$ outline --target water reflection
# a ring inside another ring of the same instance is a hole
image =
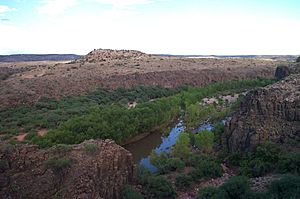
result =
[[[183,132],[185,128],[182,120],[181,119],[171,131],[168,136],[163,136],[162,137],[160,133],[153,133],[139,141],[135,143],[125,146],[126,149],[130,151],[133,155],[135,162],[139,163],[140,165],[145,167],[149,169],[150,171],[155,172],[157,171],[157,168],[153,166],[150,162],[150,154],[153,149],[154,149],[157,154],[159,154],[163,152],[170,153],[172,148],[175,144],[177,140],[179,135]],[[199,126],[199,127],[192,131],[192,133],[199,133],[204,130],[207,130],[212,131],[214,127],[212,124],[208,123],[207,124],[203,124]],[[220,122],[224,123],[226,121],[224,120]]]

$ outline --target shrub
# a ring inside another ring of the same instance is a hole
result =
[[[278,161],[280,153],[280,150],[278,146],[274,143],[271,142],[267,142],[258,146],[256,149],[254,153],[252,153],[248,154],[241,159],[239,164],[241,167],[241,173],[250,177],[258,177],[268,173],[276,169],[276,165]]]
[[[164,178],[160,176],[155,177],[153,176],[151,177],[149,177],[147,182],[146,189],[150,197],[150,198],[161,199],[169,198],[172,199],[176,197],[176,193],[171,183]]]
[[[37,133],[35,131],[31,131],[33,132],[29,132],[26,136],[25,139],[27,140],[31,140],[37,136]]]
[[[211,178],[220,177],[222,174],[222,170],[220,165],[218,162],[210,160],[199,161],[198,163],[193,171],[189,174],[193,179],[194,180],[198,180],[202,178]]]
[[[0,73],[0,80],[5,80],[9,78],[12,74],[13,73]]]
[[[66,159],[50,158],[52,159],[48,159],[45,163],[47,168],[49,168],[56,174],[60,174],[63,170],[65,168],[70,166],[71,162],[70,160]]]
[[[167,173],[173,171],[180,171],[184,169],[185,165],[185,163],[181,160],[178,158],[168,158],[164,166],[161,168],[164,173]]]
[[[121,191],[122,199],[141,199],[145,198],[140,194],[142,193],[140,193],[135,190],[130,186],[129,185],[125,185],[122,189]]]
[[[185,164],[181,159],[177,158],[169,158],[166,153],[161,153],[158,155],[154,149],[151,153],[150,158],[150,162],[158,169],[158,173],[163,174],[165,174],[174,171],[178,171],[182,170],[185,166]]]
[[[248,178],[241,176],[236,176],[231,178],[219,188],[219,190],[217,194],[217,198],[232,199],[245,199],[250,197],[251,193]]]
[[[187,161],[187,165],[192,167],[196,167],[199,164],[204,161],[215,161],[214,157],[207,155],[201,154],[201,155],[193,153],[193,155],[192,153]]]
[[[188,175],[182,175],[184,174],[180,175],[177,177],[176,178],[175,183],[176,187],[181,189],[184,188],[190,187],[192,185],[193,181],[192,177]]]
[[[143,185],[147,184],[148,178],[152,176],[152,174],[150,170],[143,166],[139,166],[137,170],[137,178],[139,183]]]
[[[278,164],[278,169],[280,173],[294,173],[299,175],[300,173],[300,152],[292,152],[294,153],[289,153],[285,155],[280,157]]]
[[[272,142],[269,141],[265,143],[261,145],[260,145],[256,148],[255,155],[255,157],[265,162],[276,163],[278,161],[280,153],[280,149],[278,145]]]
[[[207,130],[205,130],[201,132],[195,135],[194,134],[195,140],[195,144],[196,146],[201,152],[206,153],[211,153],[213,148],[214,140],[214,134],[211,132]]]
[[[190,139],[188,134],[186,133],[181,133],[178,138],[172,152],[174,156],[183,159],[187,159],[191,153],[190,144]]]
[[[198,195],[196,199],[217,199],[217,197],[218,189],[214,187],[205,187],[207,188],[203,188],[199,190]]]
[[[253,159],[248,162],[249,161],[244,161],[244,165],[242,165],[241,170],[241,174],[246,176],[253,177],[258,177],[268,173],[268,172],[272,171],[273,166],[272,165],[271,163],[262,161],[263,160],[257,159]]]
[[[99,151],[100,150],[98,145],[94,144],[84,144],[84,149],[86,153],[90,155],[94,155],[98,153]]]
[[[268,190],[268,194],[270,199],[299,199],[300,197],[300,178],[299,176],[295,176],[289,175],[279,180],[272,182]]]

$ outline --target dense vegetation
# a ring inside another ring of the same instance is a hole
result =
[[[239,176],[233,177],[221,186],[219,188],[209,187],[204,188],[199,191],[197,199],[235,199],[239,198],[248,199],[262,199],[266,198],[275,199],[295,199],[299,198],[300,194],[300,176],[292,176],[288,175],[279,180],[272,182],[267,191],[262,193],[253,192],[250,188],[249,182],[247,178],[243,176]]]
[[[300,152],[291,152],[287,153],[280,150],[276,144],[271,142],[267,142],[257,147],[254,152],[243,155],[239,154],[240,158],[231,158],[231,164],[236,161],[235,167],[240,168],[240,175],[231,178],[218,188],[212,187],[207,187],[200,190],[196,199],[237,199],[235,198],[256,199],[270,198],[277,199],[297,199],[300,195],[300,179],[299,175],[300,167]],[[158,173],[152,174],[148,173],[142,168],[142,175],[139,175],[140,182],[147,182],[149,177],[156,178],[166,176],[176,176],[175,181],[172,186],[179,190],[188,190],[191,185],[197,182],[213,178],[219,178],[222,174],[222,170],[220,165],[220,161],[213,156],[205,151],[199,151],[195,150],[196,146],[192,146],[191,143],[184,141],[178,141],[177,144],[184,147],[188,146],[193,152],[186,156],[185,149],[183,149],[185,155],[180,158],[175,157],[182,153],[178,148],[169,154],[162,153],[158,156],[155,152],[151,154],[151,163],[155,165],[158,169]],[[250,189],[249,177],[260,177],[271,173],[282,176],[270,184],[265,192],[255,192]],[[183,166],[191,168],[189,173],[183,172]],[[213,134],[219,133],[219,129],[213,132]],[[187,140],[186,135],[180,139]],[[150,198],[146,191],[146,198]],[[253,160],[254,164],[251,163]]]
[[[252,152],[245,154],[236,154],[230,158],[231,164],[240,167],[240,174],[251,177],[258,177],[272,172],[281,173],[291,173],[299,175],[300,171],[300,152],[295,152],[283,153],[277,144],[270,142],[266,142],[266,143],[259,145],[254,152]]]
[[[150,132],[162,125],[169,123],[179,116],[182,110],[187,110],[187,115],[189,115],[188,111],[190,106],[196,103],[205,97],[215,95],[216,93],[233,92],[241,91],[258,86],[264,86],[274,81],[268,80],[256,79],[258,80],[248,80],[232,81],[224,83],[216,83],[203,88],[186,88],[176,95],[161,98],[151,101],[140,103],[134,108],[130,109],[126,107],[118,105],[108,105],[94,106],[79,116],[72,117],[72,118],[65,122],[61,122],[57,129],[49,131],[47,135],[41,138],[33,138],[34,142],[42,147],[46,147],[61,143],[68,144],[72,144],[79,143],[87,139],[94,138],[100,138],[104,139],[108,138],[113,139],[118,143],[122,143],[127,139],[141,133]]]
[[[34,133],[36,130],[44,128],[51,129],[57,128],[59,124],[74,117],[86,114],[104,105],[127,106],[127,103],[132,102],[137,102],[139,103],[149,101],[150,99],[154,99],[173,95],[185,89],[185,87],[181,87],[176,89],[169,89],[155,86],[140,86],[132,89],[126,89],[120,88],[114,91],[102,89],[98,89],[84,96],[72,97],[64,97],[60,100],[44,98],[40,100],[33,106],[23,106],[12,108],[4,108],[0,109],[0,132],[8,135],[15,135],[21,132],[29,133],[30,132]]]

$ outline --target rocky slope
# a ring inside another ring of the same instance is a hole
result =
[[[257,144],[265,142],[267,140],[283,143],[289,140],[300,140],[300,74],[293,74],[278,82],[265,88],[260,89],[249,92],[242,103],[239,111],[235,113],[226,128],[224,138],[224,142],[229,152],[242,152],[252,150]]]
[[[102,198],[107,199],[118,199],[121,187],[125,184],[132,181],[133,171],[133,164],[132,155],[127,151],[110,140],[101,141],[90,140],[78,145],[70,146],[72,147],[61,146],[47,150],[38,150],[36,146],[28,145],[15,146],[2,144],[0,154],[0,198],[7,199],[17,199],[21,198],[42,199],[58,198],[73,199],[90,199],[88,198],[98,199]]]
[[[134,58],[135,59],[148,57],[151,55],[148,55],[142,52],[134,50],[120,50],[102,49],[95,49],[82,58],[77,60],[76,62],[88,62],[92,63],[105,61],[110,60],[121,59],[125,60],[124,59]]]
[[[22,104],[34,104],[42,97],[59,98],[65,96],[69,96],[80,95],[100,87],[104,87],[112,89],[123,87],[129,88],[138,85],[159,85],[165,87],[176,87],[184,84],[188,84],[196,86],[203,86],[216,81],[225,81],[235,79],[252,79],[257,77],[272,78],[278,62],[272,61],[249,59],[201,59],[174,57],[164,57],[147,55],[137,51],[129,51],[98,50],[90,52],[84,59],[69,63],[40,62],[6,63],[0,63],[0,75],[4,76],[0,80],[0,106],[14,106]],[[8,69],[14,73],[7,73]]]

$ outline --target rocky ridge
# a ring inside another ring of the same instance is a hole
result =
[[[109,60],[113,60],[118,59],[120,60],[122,59],[137,58],[135,59],[148,57],[151,55],[148,55],[142,52],[134,50],[121,50],[103,49],[95,49],[89,53],[81,59],[80,59],[76,61],[83,62],[87,62],[92,63],[103,62]]]
[[[248,93],[242,103],[240,110],[235,113],[226,127],[224,137],[224,143],[229,152],[242,152],[254,149],[256,145],[269,140],[280,143],[284,143],[289,140],[300,140],[300,73],[297,74],[293,74],[274,84]]]
[[[0,168],[0,198],[7,199],[17,199],[21,198],[42,199],[56,198],[75,199],[87,199],[89,198],[98,199],[102,198],[107,199],[119,199],[121,187],[125,184],[133,181],[133,164],[132,155],[127,151],[110,140],[90,140],[78,145],[68,146],[59,146],[46,150],[41,150],[32,145],[19,145],[15,146],[2,144],[0,154],[1,161]]]

